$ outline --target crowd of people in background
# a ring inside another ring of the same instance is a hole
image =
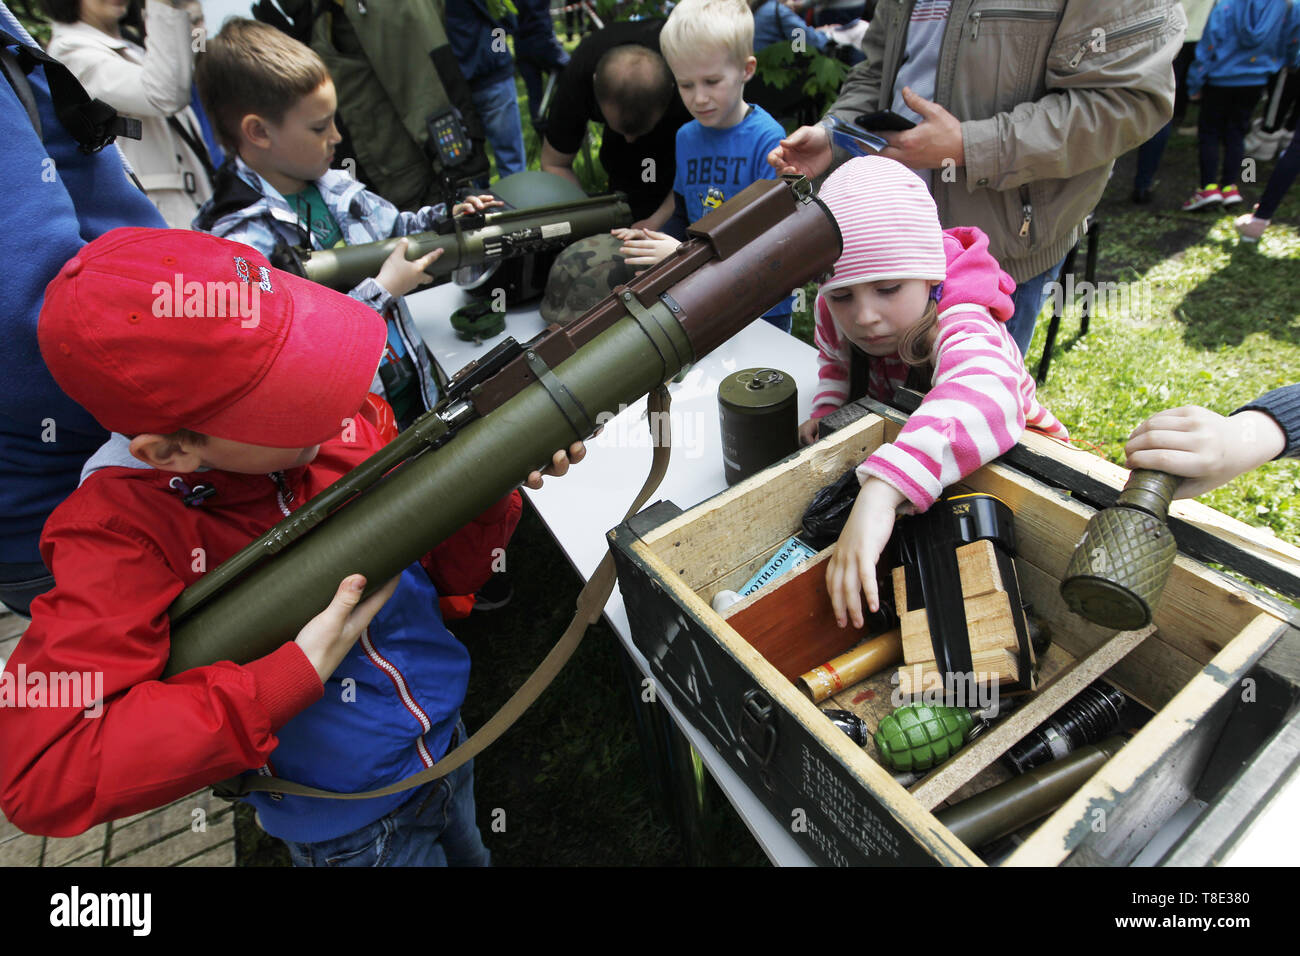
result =
[[[1026,427],[1064,438],[1066,430],[1039,401],[1023,360],[1050,286],[1082,236],[1120,155],[1138,151],[1132,201],[1151,203],[1166,142],[1196,103],[1200,184],[1184,211],[1242,204],[1249,148],[1286,145],[1253,211],[1235,220],[1243,242],[1259,241],[1300,170],[1291,69],[1300,69],[1300,8],[1287,0],[1068,0],[1024,11],[982,1],[681,0],[658,17],[603,24],[566,50],[545,0],[445,0],[445,4],[371,4],[364,23],[339,5],[281,1],[274,25],[238,17],[211,31],[194,0],[42,0],[52,24],[46,57],[1,3],[0,144],[14,174],[0,244],[32,250],[3,279],[10,379],[0,412],[0,600],[35,620],[21,653],[49,668],[68,647],[93,648],[113,677],[120,720],[102,732],[152,734],[146,755],[122,758],[121,738],[81,735],[58,713],[0,723],[0,803],[18,825],[61,834],[166,802],[224,775],[266,766],[332,790],[377,787],[435,762],[466,735],[459,718],[469,659],[444,626],[420,619],[421,599],[474,594],[488,579],[485,554],[508,541],[520,514],[516,492],[465,528],[458,551],[414,565],[365,603],[353,577],[289,649],[240,668],[214,669],[203,688],[140,694],[167,661],[166,605],[193,579],[186,534],[207,534],[228,555],[403,428],[437,400],[432,356],[397,300],[426,283],[434,254],[408,262],[403,240],[377,273],[334,301],[299,280],[270,279],[270,256],[280,244],[319,249],[408,235],[496,207],[485,162],[448,197],[466,146],[489,146],[498,179],[526,170],[525,119],[537,131],[539,169],[570,180],[592,123],[608,188],[626,193],[635,222],[607,238],[607,253],[644,270],[672,253],[690,225],[756,181],[796,172],[813,179],[844,234],[844,253],[813,303],[821,376],[814,411],[799,437],[815,441],[818,419],[846,401],[912,384],[928,394],[906,428],[859,467],[862,489],[826,578],[841,627],[876,606],[876,564],[899,509],[926,510],[945,488],[1012,446]],[[312,305],[351,364],[336,370],[300,330],[212,374],[220,355],[168,354],[139,328],[140,268],[158,276],[182,253],[215,276],[232,255],[287,298]],[[256,796],[261,825],[290,844],[295,862],[486,862],[466,771],[410,794],[324,808],[300,797]],[[1140,426],[1127,448],[1131,463],[1187,475],[1186,495],[1300,447],[1300,394],[1284,388],[1224,418],[1203,409],[1177,409]],[[833,52],[845,29],[862,40],[842,60],[852,65],[824,120],[794,127],[746,95],[762,47],[791,42],[807,57]],[[392,750],[331,763],[319,743],[353,755],[349,711],[317,700],[329,680],[379,653],[359,635],[370,625],[432,705],[377,708],[369,717],[392,733]],[[891,120],[880,155],[851,157],[832,131],[887,111]],[[239,519],[223,525],[182,480],[203,467]],[[359,447],[341,447],[333,425],[364,399],[374,411]],[[224,715],[222,735],[185,737],[159,725],[202,723],[209,708]],[[580,443],[522,480],[535,487],[583,457]],[[306,424],[267,410],[297,399],[314,408]],[[117,296],[137,307],[120,330],[105,333]],[[793,296],[762,317],[789,333]],[[450,816],[442,827],[425,818],[435,791]],[[1266,439],[1240,447],[1240,423]],[[71,781],[62,771],[73,763],[96,767]],[[411,841],[388,856],[395,826]],[[528,110],[520,110],[516,71],[526,83]],[[447,107],[428,112],[430,88]],[[188,231],[166,244],[161,227]]]

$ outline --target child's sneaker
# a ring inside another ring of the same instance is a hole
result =
[[[1199,209],[1206,206],[1223,203],[1223,195],[1217,184],[1210,184],[1196,192],[1193,196],[1182,204],[1182,210],[1187,211]]]
[[[1268,227],[1271,220],[1258,218],[1251,212],[1234,219],[1234,225],[1244,243],[1256,243]]]
[[[1237,204],[1244,201],[1236,185],[1229,185],[1221,190],[1222,203],[1225,207]]]

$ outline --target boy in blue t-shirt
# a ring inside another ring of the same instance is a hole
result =
[[[684,0],[674,8],[660,35],[661,51],[675,77],[682,100],[695,119],[678,129],[676,144],[675,210],[662,231],[620,228],[612,233],[625,243],[620,250],[630,266],[652,266],[670,254],[686,236],[686,227],[757,180],[775,178],[778,173],[765,159],[785,135],[783,128],[762,108],[743,102],[744,84],[755,75],[756,60],[752,53],[754,28],[753,17],[745,0]],[[786,332],[791,330],[792,295],[762,316],[765,320]]]

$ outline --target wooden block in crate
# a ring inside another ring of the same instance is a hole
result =
[[[981,540],[955,548],[973,667],[976,675],[994,675],[1001,684],[1019,681],[1018,638],[1015,615],[1024,613],[1022,609],[1013,607],[999,571],[993,541]],[[898,670],[899,682],[904,694],[918,694],[921,688],[934,685],[925,681],[925,675],[938,674],[942,680],[936,661],[926,608],[907,610],[910,606],[905,570],[900,567],[893,570],[896,607],[899,613],[905,664]]]

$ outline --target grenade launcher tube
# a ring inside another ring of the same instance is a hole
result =
[[[474,227],[472,218],[465,228],[444,233],[433,231],[408,235],[407,260],[414,260],[439,248],[445,251],[426,271],[435,278],[448,275],[463,266],[475,266],[546,249],[557,249],[573,241],[630,225],[632,218],[630,207],[621,193],[521,210],[484,213],[482,226]],[[308,279],[342,292],[351,289],[364,279],[376,275],[402,236],[373,242],[303,254],[302,271]]]
[[[818,199],[789,202],[785,216],[724,258],[712,257],[673,284],[667,295],[651,296],[666,276],[678,277],[684,261],[699,262],[709,216],[693,230],[700,237],[590,311],[588,317],[632,292],[632,308],[549,371],[574,399],[563,408],[543,383],[535,380],[460,430],[453,441],[414,457],[326,519],[274,559],[267,560],[172,626],[170,659],[163,676],[226,659],[245,664],[292,640],[303,625],[328,604],[341,580],[352,572],[366,575],[368,591],[377,588],[506,494],[555,450],[589,437],[600,414],[636,401],[787,296],[790,289],[829,271],[842,247],[834,220]],[[791,185],[772,181],[752,185],[732,202],[760,198],[779,189],[795,195]],[[689,315],[684,302],[717,310],[708,315]]]

